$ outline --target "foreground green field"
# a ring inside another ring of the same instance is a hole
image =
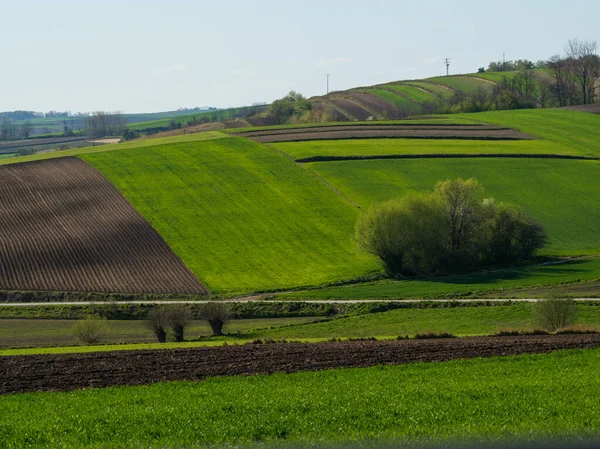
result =
[[[368,208],[374,203],[400,197],[408,192],[432,190],[437,181],[446,179],[475,178],[485,187],[487,196],[523,207],[546,228],[549,239],[548,244],[540,253],[546,255],[600,254],[600,235],[597,224],[600,220],[600,198],[597,194],[600,189],[600,163],[593,161],[556,160],[546,159],[510,159],[490,158],[486,159],[426,159],[349,161],[305,164],[312,170],[329,182],[343,194],[364,208]]]
[[[333,287],[316,290],[299,291],[277,294],[275,298],[284,300],[305,299],[333,300],[380,299],[437,298],[472,297],[522,297],[518,289],[528,289],[527,298],[540,296],[530,288],[553,286],[560,292],[561,286],[567,289],[571,286],[600,279],[600,258],[591,258],[558,264],[529,266],[478,272],[469,274],[423,278],[414,280],[388,280]],[[548,294],[545,290],[540,294]],[[591,296],[597,297],[597,293]]]
[[[223,293],[248,292],[326,283],[363,275],[380,270],[374,258],[358,254],[352,232],[359,212],[316,178],[279,153],[246,139],[229,137],[220,139],[91,154],[81,156],[108,178],[160,233],[188,267],[214,292]]]
[[[11,413],[0,413],[0,440],[6,448],[96,448],[103,447],[158,448],[200,447],[215,444],[241,445],[260,442],[344,442],[355,440],[409,442],[472,439],[479,441],[546,438],[590,439],[600,437],[600,370],[600,350],[572,350],[549,354],[327,371],[322,372],[208,379],[202,382],[178,382],[146,386],[96,389],[66,393],[41,393],[0,396],[0,408]]]

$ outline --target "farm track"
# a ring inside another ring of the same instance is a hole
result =
[[[98,171],[80,159],[69,157],[57,159],[4,166],[0,167],[0,289],[10,290],[139,293],[206,293],[206,289],[185,266],[156,231]]]
[[[409,139],[452,139],[475,140],[531,140],[536,138],[527,134],[515,130],[498,128],[488,129],[473,126],[462,128],[457,126],[449,127],[421,127],[417,125],[413,127],[404,126],[400,129],[394,129],[386,128],[378,129],[374,127],[366,129],[356,129],[360,127],[347,126],[343,129],[315,130],[311,132],[300,132],[296,131],[284,133],[274,133],[258,135],[249,133],[246,137],[259,143],[291,142],[298,141],[331,140],[400,138]]]
[[[11,356],[0,358],[0,394],[18,393],[38,391],[66,391],[84,388],[148,384],[167,381],[201,380],[207,377],[258,374],[287,373],[328,369],[400,364],[537,353],[546,353],[558,350],[600,348],[600,334],[578,335],[526,336],[510,337],[477,337],[453,339],[386,341],[332,342],[307,344],[301,343],[254,344],[206,348],[109,352],[54,355]]]

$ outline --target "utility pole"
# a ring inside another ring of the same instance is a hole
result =
[[[330,74],[326,74],[327,82],[327,89],[326,91],[328,95],[329,93],[329,82]]]
[[[445,58],[444,60],[446,67],[447,75],[445,76],[449,76],[449,70],[451,58]]]
[[[505,53],[503,53],[503,71],[506,71]]]

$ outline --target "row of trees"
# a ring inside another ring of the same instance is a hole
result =
[[[357,224],[356,236],[360,246],[381,259],[390,275],[414,276],[418,275],[461,272],[486,266],[510,264],[532,258],[536,250],[542,247],[546,240],[544,229],[525,212],[507,204],[500,204],[489,198],[485,199],[483,187],[475,179],[463,180],[437,182],[433,193],[410,194],[400,199],[377,205],[361,216]]]
[[[31,122],[27,121],[19,125],[15,125],[9,117],[6,116],[1,119],[0,125],[0,140],[7,140],[26,139],[30,136],[33,129]]]
[[[127,118],[120,112],[108,112],[98,111],[85,118],[84,131],[85,134],[91,137],[98,138],[108,136],[120,136],[125,131],[127,123]]]

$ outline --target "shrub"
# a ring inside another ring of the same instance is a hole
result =
[[[201,307],[199,315],[200,318],[207,321],[211,328],[214,336],[221,336],[224,324],[231,318],[232,314],[230,305],[226,303],[216,302],[207,302]]]
[[[191,319],[192,314],[190,308],[184,305],[171,305],[166,308],[166,317],[173,334],[174,341],[179,342],[184,342],[184,333],[185,327],[187,327]]]
[[[454,335],[447,332],[438,332],[440,333],[428,332],[430,333],[426,333],[416,334],[414,338],[417,339],[438,339],[453,338],[457,338]]]
[[[536,323],[549,332],[554,332],[572,324],[576,315],[577,307],[575,301],[571,299],[555,298],[549,298],[536,301],[533,305],[533,310]]]
[[[166,329],[169,325],[169,317],[168,310],[163,307],[156,307],[149,310],[143,323],[145,327],[153,332],[157,338],[160,343],[166,343]]]
[[[475,179],[437,182],[434,192],[423,194],[409,194],[400,200],[393,200],[373,207],[359,218],[356,228],[356,238],[362,248],[380,258],[390,276],[405,275],[409,276],[439,273],[457,272],[490,265],[512,263],[531,258],[537,250],[546,242],[543,228],[523,211],[505,204],[496,204],[493,199],[483,199],[483,189]]]
[[[93,315],[88,315],[85,319],[78,322],[76,324],[72,329],[72,333],[79,342],[86,345],[90,345],[98,343],[104,336],[108,332],[109,328],[107,320]]]

